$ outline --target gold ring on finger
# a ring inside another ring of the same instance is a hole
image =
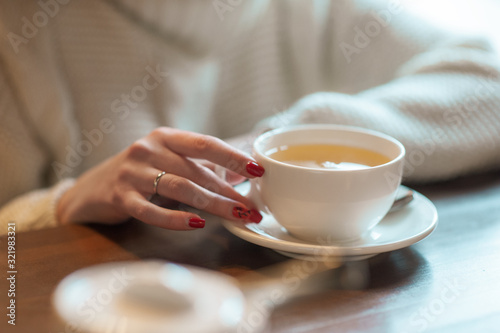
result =
[[[154,181],[153,188],[155,196],[156,195],[158,195],[158,191],[157,190],[159,182],[162,176],[166,174],[166,173],[167,172],[163,171],[159,173],[156,177]]]

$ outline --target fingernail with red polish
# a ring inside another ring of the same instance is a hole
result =
[[[246,168],[247,172],[251,175],[256,177],[260,177],[264,174],[265,170],[262,166],[255,162],[251,161],[247,163]]]
[[[249,218],[250,214],[250,210],[247,209],[242,207],[236,206],[235,206],[232,211],[233,216],[237,218],[243,219],[245,220]]]
[[[251,209],[250,211],[250,215],[249,220],[252,222],[257,223],[261,222],[262,218],[263,218],[261,214],[255,209]]]
[[[197,218],[191,218],[189,221],[189,226],[193,228],[204,228],[205,226],[205,219]]]

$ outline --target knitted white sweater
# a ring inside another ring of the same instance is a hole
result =
[[[332,123],[362,126],[382,131],[401,140],[407,149],[406,179],[413,181],[434,181],[500,167],[500,73],[497,56],[481,43],[452,38],[412,18],[402,3],[384,4],[366,0],[272,0],[234,1],[164,0],[78,1],[59,0],[37,2],[0,0],[0,151],[0,233],[7,232],[6,223],[15,220],[19,231],[55,225],[54,208],[58,198],[77,176],[161,125],[177,127],[227,138],[243,134],[262,127],[275,127],[295,123]]]

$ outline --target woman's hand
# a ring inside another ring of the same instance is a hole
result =
[[[118,223],[132,217],[147,223],[169,229],[180,230],[189,230],[204,227],[205,221],[199,215],[185,211],[168,209],[148,201],[155,194],[153,184],[160,172],[166,172],[160,179],[157,186],[157,193],[163,200],[179,202],[222,217],[226,219],[253,222],[260,222],[261,216],[249,200],[234,190],[232,186],[213,172],[214,165],[218,165],[247,178],[261,177],[265,170],[248,156],[217,138],[176,129],[162,127],[155,130],[123,151],[81,175],[73,187],[62,196],[57,205],[57,216],[61,224],[84,222]],[[206,160],[203,165],[192,159]]]

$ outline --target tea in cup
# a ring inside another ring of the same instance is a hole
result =
[[[266,132],[256,139],[253,146],[253,157],[267,170],[262,177],[253,179],[249,196],[257,205],[259,209],[273,216],[289,233],[297,238],[311,242],[344,242],[359,239],[383,219],[389,210],[394,200],[401,181],[405,151],[402,144],[390,136],[374,131],[355,127],[335,125],[299,125]]]

